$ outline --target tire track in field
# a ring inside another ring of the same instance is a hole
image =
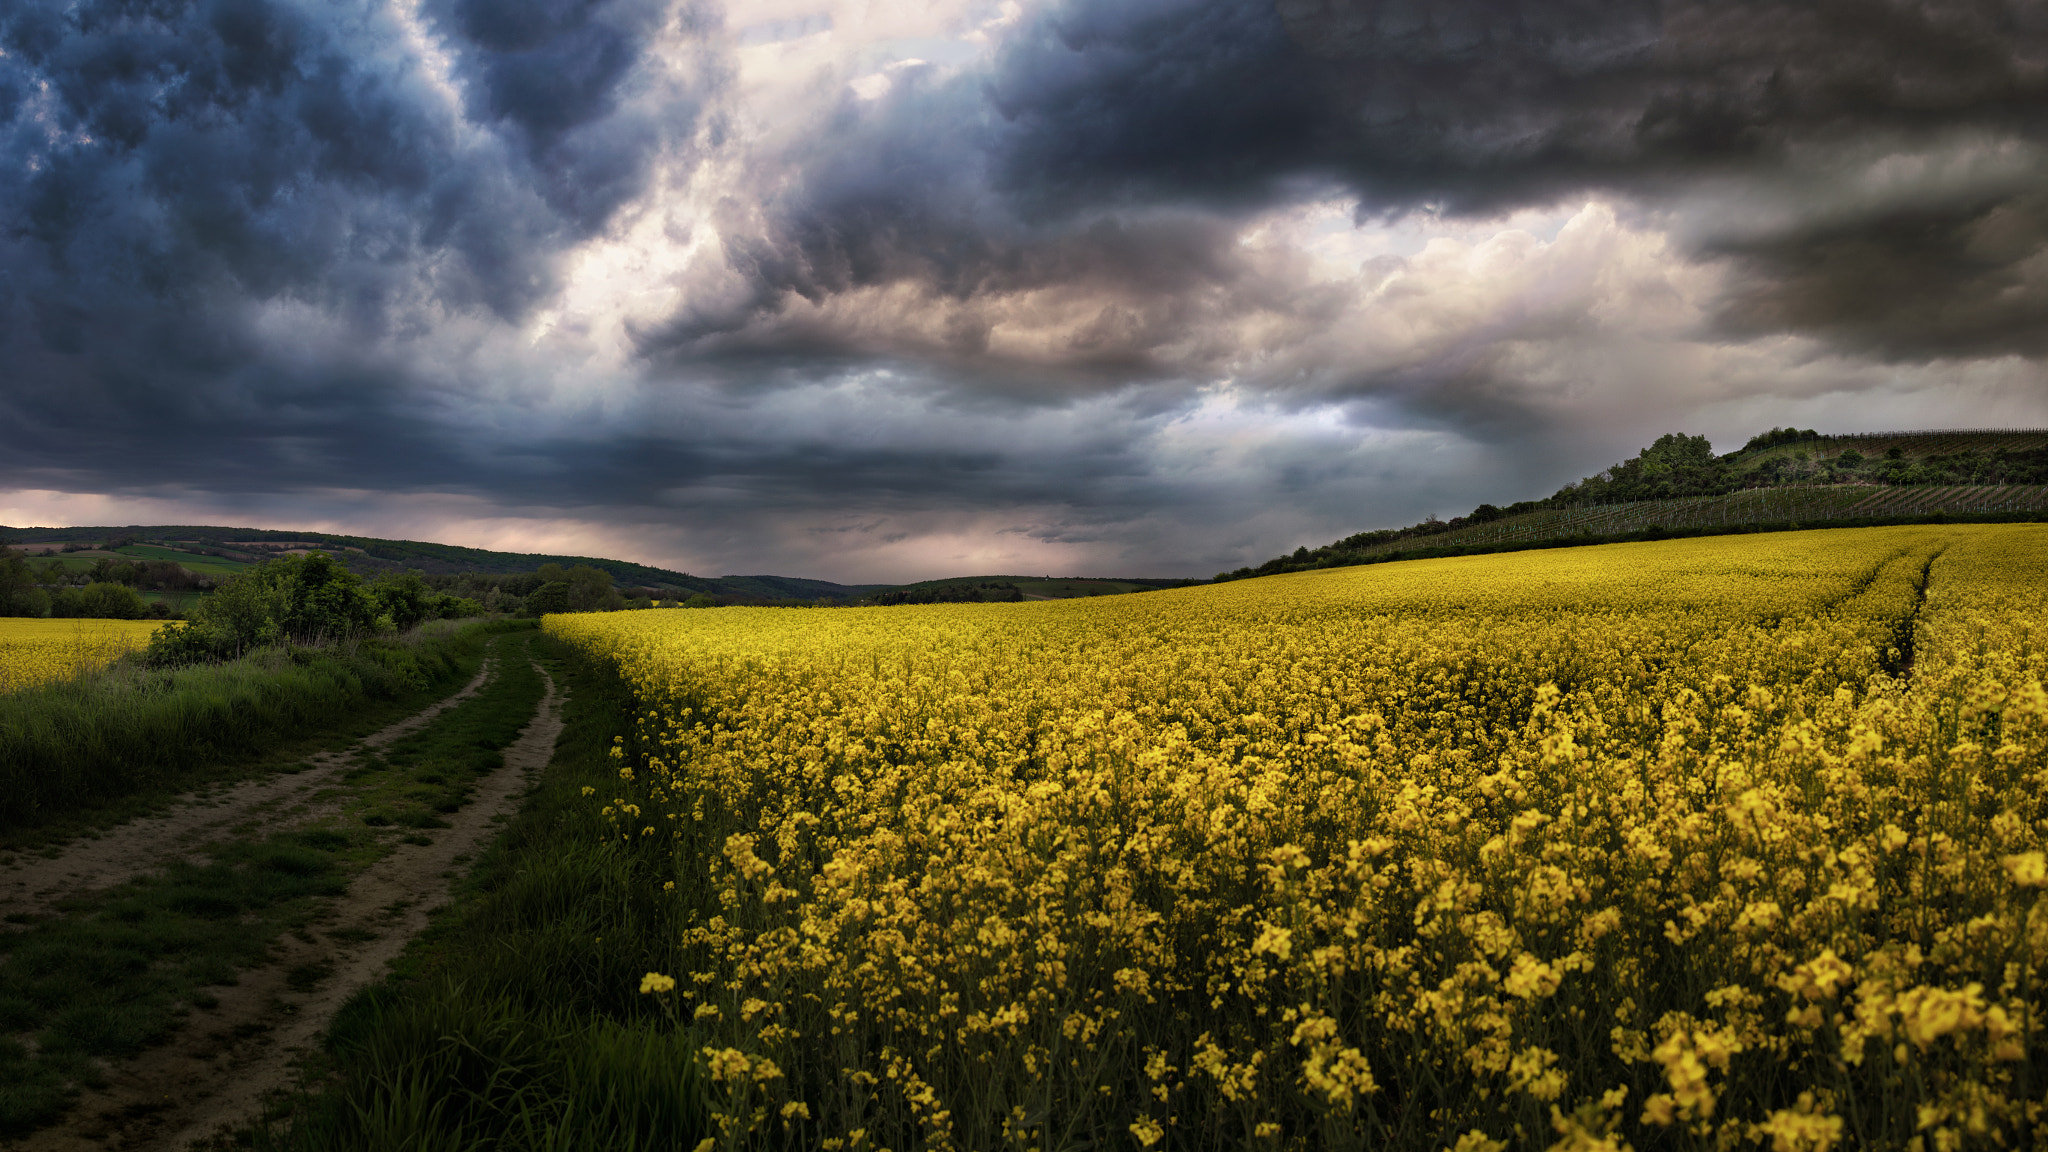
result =
[[[15,863],[0,869],[0,915],[43,915],[67,897],[108,888],[181,859],[192,859],[202,846],[227,837],[240,825],[267,819],[277,831],[319,816],[313,797],[323,789],[338,785],[351,753],[330,751],[310,756],[311,770],[239,782],[215,791],[191,791],[173,799],[174,810],[164,815],[139,818],[72,842],[53,857],[18,856]],[[495,661],[487,658],[474,678],[458,692],[351,745],[377,750],[425,726],[448,708],[475,695],[488,678]],[[305,812],[290,812],[297,805],[305,805]]]
[[[84,1093],[63,1120],[10,1146],[24,1152],[81,1152],[92,1149],[185,1151],[195,1145],[232,1148],[231,1130],[255,1120],[267,1094],[294,1086],[298,1056],[313,1047],[341,1005],[360,988],[378,979],[449,895],[458,864],[481,850],[552,756],[562,728],[560,692],[543,668],[546,691],[534,716],[503,754],[503,766],[477,783],[473,797],[426,846],[395,844],[392,853],[355,877],[347,893],[325,907],[306,935],[281,935],[263,966],[240,971],[238,984],[219,989],[215,1007],[196,1011],[171,1041],[108,1070],[105,1088]],[[292,971],[310,964],[331,969],[314,987],[293,986]]]

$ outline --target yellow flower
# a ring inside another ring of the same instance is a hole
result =
[[[665,993],[673,990],[677,982],[671,977],[650,971],[643,978],[639,990],[642,994],[653,993]]]
[[[2002,864],[2015,884],[2026,887],[2038,887],[2048,883],[2048,855],[2040,851],[2031,851],[2002,857]]]

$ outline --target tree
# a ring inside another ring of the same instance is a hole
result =
[[[407,571],[403,573],[385,573],[368,587],[382,615],[388,617],[398,630],[407,630],[440,615],[440,596],[429,588],[418,572]]]
[[[71,618],[140,619],[148,615],[148,606],[132,588],[120,583],[102,581],[89,584],[82,588],[68,588],[61,590],[51,603],[50,612],[52,616]]]
[[[289,643],[316,644],[373,631],[379,612],[377,603],[363,586],[360,578],[320,551],[302,556],[285,556],[264,562],[233,577],[194,610],[191,624],[183,628],[165,628],[153,635],[147,660],[153,664],[176,664],[238,656],[255,647]]]
[[[547,614],[571,611],[571,587],[566,581],[552,581],[541,585],[526,595],[522,611],[525,615],[537,617]]]
[[[0,616],[42,616],[48,609],[48,597],[36,585],[36,577],[25,553],[10,548],[0,547]]]

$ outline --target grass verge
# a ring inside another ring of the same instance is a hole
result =
[[[271,649],[225,664],[150,671],[130,661],[85,677],[0,695],[0,851],[27,846],[144,812],[171,793],[206,782],[244,776],[302,758],[314,745],[363,736],[453,691],[474,674],[492,633],[532,627],[529,621],[504,621],[431,632],[404,640],[371,640],[325,648]]]
[[[438,815],[459,810],[478,780],[502,766],[501,751],[532,717],[544,686],[527,655],[536,633],[498,638],[499,669],[479,693],[393,745],[386,756],[349,774],[342,816],[324,826],[216,845],[204,864],[183,863],[60,907],[60,915],[43,918],[18,917],[0,932],[0,1138],[20,1135],[52,1122],[67,1108],[77,1086],[95,1086],[106,1062],[132,1056],[168,1037],[192,1010],[211,1007],[209,987],[236,983],[237,971],[262,963],[278,934],[314,922],[322,899],[344,893],[352,876],[390,850],[391,833],[443,824]],[[310,970],[288,974],[292,986],[315,984],[325,973]]]
[[[593,815],[582,790],[617,783],[610,742],[629,728],[633,698],[610,670],[585,663],[544,637],[558,683],[568,689],[564,731],[552,763],[513,821],[464,882],[455,905],[410,949],[391,978],[356,995],[337,1016],[310,1080],[328,1085],[289,1100],[248,1136],[257,1148],[282,1150],[688,1148],[709,1134],[693,1030],[665,1016],[668,998],[638,993],[645,972],[670,970],[676,927],[671,898],[636,876],[635,861],[604,843],[609,828]]]

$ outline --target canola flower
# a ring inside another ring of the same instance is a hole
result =
[[[151,634],[164,624],[160,621],[0,618],[0,693],[68,677],[106,666],[128,651],[146,646]]]
[[[614,787],[589,798],[675,912],[676,1017],[700,1039],[719,1129],[710,1147],[1057,1148],[1088,1142],[1134,1148],[1947,1148],[2042,1145],[2046,1085],[2033,1079],[2048,939],[2048,741],[2047,528],[1944,525],[1717,538],[1374,566],[1092,601],[802,612],[736,609],[548,617],[548,630],[615,664],[643,705]]]

